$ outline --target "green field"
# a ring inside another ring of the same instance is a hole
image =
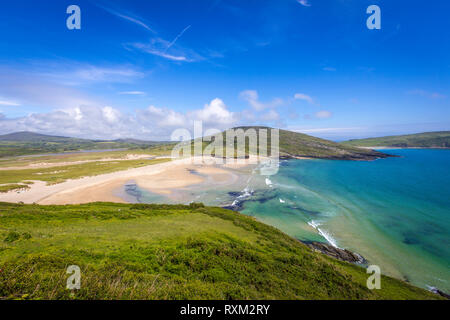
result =
[[[143,159],[139,160],[104,161],[98,161],[72,165],[59,166],[46,168],[23,169],[17,170],[4,170],[0,171],[0,184],[14,184],[27,181],[28,180],[36,180],[45,181],[49,184],[61,183],[69,179],[75,179],[88,176],[93,176],[103,174],[134,168],[170,161],[170,159],[154,159],[148,160]]]
[[[413,134],[407,135],[391,136],[363,139],[358,139],[342,142],[343,145],[350,146],[375,147],[382,147],[419,148],[450,148],[450,131],[442,131],[440,132],[432,132]]]
[[[0,203],[0,299],[439,299],[437,295],[395,279],[382,276],[381,290],[369,290],[366,286],[367,275],[364,268],[336,260],[312,251],[303,244],[273,228],[241,214],[220,208],[204,207],[198,203],[186,206],[95,203],[84,205],[52,206],[26,205]],[[78,265],[81,269],[81,289],[73,292],[66,289],[66,268],[71,265]]]
[[[31,132],[18,132],[5,135],[0,135],[0,158],[5,157],[51,153],[71,152],[81,150],[96,150],[119,149],[134,149],[138,150],[160,145],[162,142],[144,141],[132,139],[106,140],[94,140],[66,137],[45,135]]]

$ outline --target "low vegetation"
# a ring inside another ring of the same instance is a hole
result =
[[[342,144],[348,146],[375,147],[382,147],[419,148],[450,148],[450,131],[443,131],[439,132],[432,132],[415,134],[394,136],[389,136],[376,138],[360,139],[352,140],[343,142]]]
[[[110,140],[93,140],[65,137],[44,135],[30,132],[19,132],[0,136],[0,157],[10,157],[24,155],[70,152],[81,150],[93,150],[116,149],[146,149],[152,146],[161,144],[161,142],[145,141],[132,139]]]
[[[15,190],[22,190],[29,189],[29,186],[26,184],[7,184],[5,185],[0,185],[0,193],[4,193]]]
[[[99,161],[73,165],[67,165],[58,167],[26,169],[16,170],[4,170],[0,171],[0,184],[13,184],[22,182],[28,180],[36,180],[45,181],[49,184],[60,183],[65,181],[68,179],[75,179],[88,176],[92,176],[139,167],[165,162],[170,160],[168,159],[156,159],[144,160],[146,159],[136,160],[108,161]]]
[[[367,150],[345,145],[299,133],[280,129],[279,132],[279,153],[280,157],[287,158],[304,157],[322,159],[345,160],[373,160],[379,158],[388,157],[383,153],[371,150]],[[262,129],[267,129],[267,149],[269,155],[271,152],[271,135],[270,128],[266,127],[237,127],[232,130],[237,130],[242,129],[245,133],[249,130],[253,130],[257,133]],[[226,153],[226,147],[233,143],[236,151],[237,140],[230,142],[226,141],[227,131],[222,133],[224,148],[224,156]],[[248,146],[248,138],[245,151],[247,155],[250,153]],[[206,147],[210,142],[204,142],[202,147]],[[257,150],[259,153],[259,145]]]
[[[367,275],[364,269],[312,251],[303,244],[272,227],[258,222],[252,218],[224,209],[204,206],[200,204],[182,205],[160,205],[96,203],[83,205],[47,206],[0,203],[0,299],[439,299],[437,295],[395,279],[383,276],[380,290],[369,290],[366,286]],[[81,289],[72,291],[67,290],[66,285],[69,275],[65,272],[70,265],[78,265],[81,270]]]

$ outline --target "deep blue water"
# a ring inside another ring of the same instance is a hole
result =
[[[371,264],[379,265],[384,273],[402,278],[422,287],[435,286],[450,292],[450,150],[409,149],[381,150],[401,157],[367,161],[290,160],[283,162],[278,175],[270,177],[274,187],[260,197],[244,203],[243,213],[251,215],[286,232],[291,235],[303,240],[327,240],[340,247],[351,249],[365,256]]]

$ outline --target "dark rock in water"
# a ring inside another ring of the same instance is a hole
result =
[[[241,195],[241,192],[230,191],[229,193],[228,191],[228,195],[232,197],[237,197]]]
[[[403,241],[403,243],[410,245],[415,245],[419,243],[420,242],[415,239],[410,237],[405,237]]]
[[[312,249],[320,252],[337,259],[348,262],[360,264],[365,264],[368,262],[362,256],[356,253],[350,251],[346,249],[337,248],[329,244],[321,242],[310,241],[306,242],[307,241],[301,241],[305,244]]]
[[[450,295],[443,292],[437,288],[432,287],[430,291],[441,296],[447,298],[445,299],[450,299]]]

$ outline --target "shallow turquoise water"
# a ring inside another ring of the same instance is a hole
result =
[[[362,161],[292,160],[283,162],[278,175],[269,178],[274,183],[270,189],[255,195],[251,200],[244,203],[242,212],[274,226],[291,235],[303,240],[327,240],[337,246],[353,250],[363,255],[370,263],[379,265],[383,273],[402,278],[422,287],[435,286],[448,292],[450,289],[450,150],[399,149],[382,151],[401,156],[402,157],[383,159],[368,162]]]

